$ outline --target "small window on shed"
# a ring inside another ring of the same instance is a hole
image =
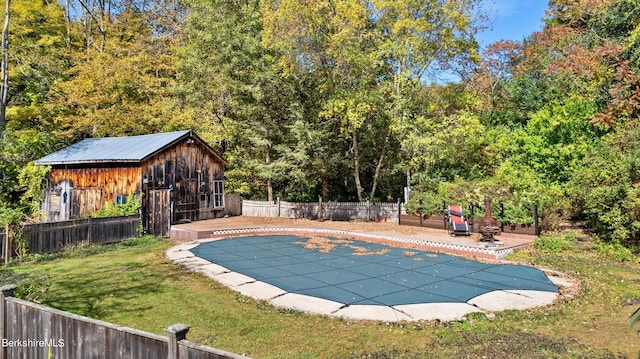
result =
[[[213,203],[213,207],[216,208],[220,208],[224,207],[224,182],[221,180],[214,180],[213,183],[213,199],[212,197]]]
[[[115,204],[118,205],[122,205],[127,203],[127,195],[123,195],[119,194],[115,196]]]

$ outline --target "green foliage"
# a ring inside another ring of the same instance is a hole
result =
[[[541,251],[545,252],[549,252],[558,253],[562,251],[566,251],[571,249],[575,243],[576,239],[574,235],[570,234],[565,234],[563,235],[557,235],[541,236],[537,238],[534,244],[535,248]]]
[[[509,202],[503,203],[504,213],[503,222],[509,224],[533,224],[534,220],[533,215],[533,209],[531,203],[522,203],[519,205]]]
[[[9,74],[9,107],[7,113],[8,124],[7,128],[18,129],[27,129],[37,124],[43,132],[52,128],[51,117],[47,112],[45,105],[49,91],[55,82],[61,79],[68,64],[68,52],[64,51],[65,17],[63,8],[60,3],[41,0],[15,0],[10,3],[9,49],[10,53]]]
[[[590,230],[605,241],[612,242],[634,241],[640,239],[640,191],[637,184],[640,179],[640,147],[638,143],[640,136],[640,130],[635,126],[629,126],[606,137],[602,144],[591,149],[583,167],[577,170],[569,186],[571,197],[578,214],[585,218]]]
[[[74,54],[74,62],[69,68],[70,76],[56,83],[52,95],[51,103],[55,107],[57,127],[66,137],[77,140],[87,137],[98,137],[148,133],[173,125],[173,116],[167,115],[169,95],[169,88],[173,82],[174,74],[172,70],[173,60],[169,46],[163,49],[157,47],[159,41],[153,37],[152,23],[144,12],[125,7],[121,12],[114,13],[108,20],[110,28],[97,48],[83,49]]]
[[[81,258],[90,256],[101,253],[126,249],[132,247],[140,247],[163,242],[162,238],[146,235],[138,237],[129,239],[118,243],[106,244],[75,245],[64,248],[64,250],[57,252],[41,254],[28,254],[19,258],[12,258],[8,264],[10,266],[20,265],[25,263],[51,261],[52,260],[64,258]]]
[[[589,121],[595,112],[595,105],[590,101],[586,101],[580,98],[570,98],[562,102],[554,102],[547,104],[540,110],[533,114],[525,127],[521,130],[514,131],[510,150],[511,156],[505,166],[527,168],[533,171],[538,180],[550,183],[563,183],[568,181],[575,170],[581,166],[587,150],[591,148],[598,139],[599,132]]]
[[[429,215],[442,212],[442,205],[443,201],[450,205],[462,205],[465,210],[465,214],[469,215],[467,208],[469,203],[473,203],[475,208],[475,216],[483,216],[484,199],[488,198],[492,200],[492,216],[499,220],[500,212],[500,203],[503,203],[504,215],[502,219],[505,223],[522,224],[533,224],[533,202],[514,196],[512,189],[508,186],[488,180],[479,180],[471,181],[459,180],[454,182],[443,182],[431,186],[427,185],[416,188],[413,196],[406,205],[407,213],[416,213],[419,206],[419,201],[422,200],[423,213]]]
[[[28,248],[25,240],[22,234],[24,215],[20,210],[0,205],[0,230],[4,232],[10,249],[10,254],[13,250],[18,256],[20,258],[27,254]]]
[[[30,161],[25,167],[23,167],[18,176],[19,185],[27,190],[25,192],[21,197],[20,204],[25,214],[33,218],[39,217],[41,213],[40,205],[44,197],[44,182],[51,167],[38,165]]]
[[[9,129],[0,134],[0,205],[4,204],[8,206],[17,207],[23,189],[29,191],[28,198],[36,198],[39,194],[35,192],[40,191],[40,183],[37,183],[39,176],[43,173],[37,174],[39,170],[32,165],[27,165],[32,161],[47,154],[57,148],[58,142],[57,137],[50,133],[34,129],[14,130]],[[20,205],[30,207],[26,210],[29,214],[34,213],[33,208],[26,198]],[[30,182],[29,178],[33,178],[33,182]],[[25,188],[28,185],[33,187]]]
[[[28,163],[66,144],[90,136],[113,136],[190,128],[227,153],[227,189],[249,198],[300,200],[385,200],[399,197],[408,176],[417,196],[406,205],[413,212],[421,198],[426,212],[439,211],[440,202],[482,205],[485,196],[492,199],[494,216],[499,203],[504,202],[506,222],[532,223],[532,204],[538,203],[543,229],[555,229],[563,216],[585,219],[589,230],[607,242],[632,242],[640,239],[640,181],[636,129],[640,107],[637,95],[640,82],[640,5],[634,0],[551,2],[543,30],[520,42],[500,42],[486,51],[481,62],[474,36],[485,24],[479,1],[331,1],[189,0],[185,4],[152,0],[140,7],[134,2],[116,1],[109,11],[96,1],[92,20],[87,13],[67,19],[59,2],[14,0],[11,5],[8,127],[0,140],[0,205],[37,217],[43,171]],[[460,70],[464,75],[459,84],[433,83],[441,69]],[[107,216],[133,210],[107,206],[101,211]]]
[[[598,254],[604,257],[609,258],[616,261],[623,262],[627,262],[640,263],[640,258],[627,247],[619,243],[615,243],[599,241],[595,241],[593,246],[594,250],[598,252]]]
[[[94,218],[109,217],[120,216],[126,216],[139,214],[142,202],[142,197],[132,194],[128,196],[126,203],[120,204],[116,204],[108,203],[104,205],[101,209],[93,213],[92,216]]]
[[[425,169],[424,173],[428,176],[437,176],[449,180],[462,176],[470,178],[479,177],[488,173],[484,167],[484,145],[482,135],[485,129],[476,115],[468,111],[460,110],[453,115],[429,117],[420,116],[413,119],[411,124],[413,129],[404,140],[406,147],[411,146],[414,157],[410,161],[412,167]]]
[[[0,225],[5,226],[14,224],[18,223],[22,218],[22,213],[18,210],[4,206],[0,206]]]
[[[442,213],[442,199],[436,193],[430,192],[416,192],[411,198],[405,205],[405,209],[407,213],[419,213],[420,209],[423,216],[429,216],[433,214]]]
[[[45,274],[15,273],[17,272],[7,268],[0,270],[0,286],[11,285],[16,285],[17,287],[15,292],[15,296],[22,299],[34,302],[39,303],[41,298],[49,289],[51,285],[51,281],[49,276]]]

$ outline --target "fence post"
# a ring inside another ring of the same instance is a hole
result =
[[[281,202],[279,197],[278,196],[276,201],[277,207],[277,209],[276,218],[280,218],[281,212]]]
[[[401,206],[401,200],[399,197],[397,201],[398,207],[398,225],[401,225],[401,217],[402,213]]]
[[[420,219],[419,221],[420,225],[420,227],[423,227],[422,209],[422,204],[423,202],[421,198],[419,201],[419,206],[418,211]]]
[[[319,210],[318,219],[321,221],[323,221],[323,200],[322,196],[319,196]]]
[[[179,341],[186,339],[186,333],[190,330],[190,326],[181,323],[177,323],[170,326],[164,329],[167,334],[168,332],[168,354],[167,359],[179,359]]]
[[[500,202],[500,231],[503,232],[504,232],[504,203],[502,202]]]
[[[88,218],[88,229],[87,240],[89,244],[92,244],[92,218],[90,215]]]
[[[11,255],[12,245],[10,237],[9,225],[7,222],[5,225],[4,251],[3,253],[4,259],[5,266],[9,262]]]
[[[16,285],[9,285],[0,287],[0,332],[1,338],[6,339],[8,338],[7,321],[8,323],[7,312],[7,308],[5,299],[8,297],[13,297],[14,292],[16,288]],[[8,346],[0,346],[0,359],[4,359],[8,358],[7,351]]]
[[[474,207],[473,202],[469,202],[469,206],[470,214],[468,222],[471,228],[471,233],[475,232],[474,231],[474,224],[475,220],[474,213]]]
[[[539,236],[540,233],[539,228],[538,208],[538,204],[534,204],[533,208],[534,226],[535,235],[538,236]]]
[[[446,230],[447,228],[448,213],[446,205],[446,201],[443,200],[442,204],[443,222],[444,229]]]

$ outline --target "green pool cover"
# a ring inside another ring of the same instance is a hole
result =
[[[378,244],[326,237],[304,237],[289,235],[271,235],[230,238],[203,243],[190,250],[197,256],[236,272],[275,286],[289,292],[317,297],[351,305],[382,305],[391,306],[424,303],[463,303],[477,296],[496,290],[530,290],[558,292],[558,287],[552,283],[541,270],[522,265],[492,264],[478,262],[456,256],[412,249],[399,248]]]

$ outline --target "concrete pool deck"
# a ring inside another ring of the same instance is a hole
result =
[[[302,221],[298,220],[270,220],[239,217],[189,223],[172,227],[172,239],[179,243],[167,251],[167,256],[176,263],[183,265],[191,270],[200,272],[242,294],[258,300],[265,300],[279,307],[311,313],[354,319],[380,320],[388,322],[434,320],[446,321],[459,320],[469,313],[478,312],[496,312],[511,309],[526,309],[551,304],[562,296],[562,290],[494,290],[460,302],[415,303],[392,305],[351,304],[288,291],[196,256],[191,250],[200,245],[225,238],[277,234],[320,235],[386,245],[460,255],[488,260],[500,259],[517,249],[532,244],[533,238],[499,238],[503,245],[489,248],[477,240],[467,237],[450,237],[446,231],[419,228],[411,229],[391,224]],[[559,273],[545,271],[547,279],[559,288],[573,287],[573,282]]]

